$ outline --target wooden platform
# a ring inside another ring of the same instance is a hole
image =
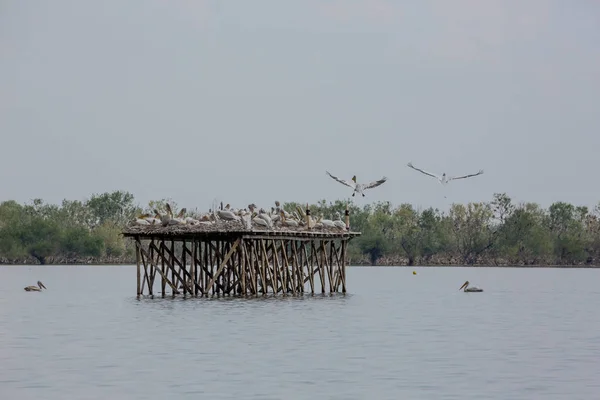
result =
[[[130,226],[123,231],[123,235],[135,241],[137,264],[137,296],[155,296],[155,283],[160,285],[158,292],[161,296],[182,294],[186,296],[235,295],[254,295],[271,293],[296,294],[322,292],[346,292],[346,260],[347,242],[361,233],[337,229],[276,228],[269,230],[245,229],[236,221],[220,222],[208,225],[160,225]]]

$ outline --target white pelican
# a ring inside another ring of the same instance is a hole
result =
[[[166,209],[166,213],[164,214],[159,213],[158,210],[154,209],[154,213],[160,218],[161,224],[163,226],[167,226],[172,218],[173,216],[171,208],[169,204],[167,203],[165,207]]]
[[[460,290],[464,288],[464,292],[483,292],[483,289],[474,286],[470,287],[469,286],[469,281],[467,281],[458,289]]]
[[[185,217],[185,223],[189,225],[195,225],[199,224],[200,221],[197,219],[187,216],[189,217]]]
[[[333,220],[327,219],[322,219],[322,215],[321,217],[321,221],[320,221],[324,227],[331,228],[335,228],[336,226],[335,222]]]
[[[151,225],[151,222],[146,219],[149,218],[150,218],[150,214],[142,214],[135,218],[132,222],[136,225]]]
[[[217,210],[216,213],[220,219],[227,221],[236,220],[236,221],[241,219],[241,218],[231,211],[227,210]]]
[[[283,210],[280,211],[281,219],[281,223],[285,226],[293,227],[297,227],[299,225],[298,221],[290,218],[291,219],[286,218],[285,211]]]
[[[266,222],[266,226],[270,228],[272,227],[272,220],[270,216],[266,212],[263,208],[260,208],[260,209],[257,216],[256,215],[255,219],[258,218],[263,220]]]
[[[252,230],[252,215],[249,213],[244,213],[240,218],[245,229],[250,230]]]
[[[270,226],[268,222],[264,219],[259,216],[255,216],[257,217],[252,218],[252,222],[262,227],[269,228],[270,228]]]
[[[337,228],[345,230],[346,229],[346,225],[344,221],[342,221],[341,214],[340,212],[336,212],[337,220],[332,221],[334,222],[334,223]]]
[[[41,288],[46,289],[46,288],[42,282],[38,280],[37,285],[38,286],[28,286],[23,289],[26,291],[37,291],[39,292],[43,289]]]
[[[452,177],[447,176],[445,172],[440,176],[423,170],[415,167],[413,165],[410,161],[407,165],[407,166],[420,172],[426,175],[436,178],[442,185],[447,185],[450,181],[454,180],[467,178],[477,176],[482,174],[485,172],[482,170],[480,170],[476,173],[462,176]]]
[[[364,190],[370,189],[378,186],[384,183],[388,179],[384,176],[382,179],[366,184],[359,184],[356,179],[356,175],[353,176],[351,182],[341,179],[333,175],[326,171],[327,175],[328,175],[335,180],[340,183],[353,189],[352,197],[353,195],[354,197],[356,193],[361,194],[365,198]]]
[[[177,225],[186,224],[186,219],[184,219],[184,216],[187,210],[185,209],[187,208],[182,208],[176,217],[172,217],[169,221],[168,224],[171,225]]]

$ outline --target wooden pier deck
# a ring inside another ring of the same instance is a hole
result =
[[[137,272],[137,296],[172,295],[193,296],[283,294],[325,293],[346,292],[347,242],[361,233],[335,228],[277,227],[269,230],[246,229],[237,221],[218,221],[211,224],[189,225],[156,225],[130,226],[123,231],[123,235],[132,239],[136,246]],[[159,288],[155,293],[155,283]]]

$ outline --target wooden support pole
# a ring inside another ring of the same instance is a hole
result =
[[[186,272],[186,242],[184,239],[182,243],[181,268],[183,269],[182,279],[184,283],[183,284],[183,289],[184,299],[189,290],[190,295],[191,293],[191,286],[188,290],[188,281],[185,276],[186,275],[185,270]]]
[[[346,202],[345,214],[345,218],[346,230],[349,231],[350,229],[349,213],[348,202]]]
[[[245,295],[246,295],[247,291],[246,286],[246,253],[244,248],[241,248],[239,252],[239,267],[238,265],[240,276],[240,294]]]
[[[149,286],[151,289],[151,294],[153,294],[154,279],[155,279],[156,272],[154,266],[153,268],[154,263],[151,264],[151,268],[150,277]],[[154,254],[154,250],[151,246],[150,249],[150,259],[154,262],[155,259]],[[154,243],[154,239],[152,239],[150,243]]]
[[[146,258],[144,257],[144,253],[141,253],[141,263],[144,269],[144,276],[142,280],[142,285],[141,292],[143,295],[146,283],[148,283],[148,294],[152,296],[152,291],[150,285],[150,281],[147,267]],[[140,244],[141,246],[141,241]]]
[[[175,278],[176,272],[174,266],[175,257],[174,252],[174,240],[171,240],[170,263],[169,261],[168,265],[171,265],[171,281],[176,284],[176,282]],[[176,296],[174,295],[178,293],[178,289],[172,292],[172,296]]]
[[[347,240],[342,240],[341,247],[342,245],[342,253],[341,262],[342,274],[341,272],[342,280],[342,293],[346,293],[346,260],[347,244]]]
[[[210,251],[209,244],[208,242],[204,242],[204,249],[203,254],[204,260],[203,264],[204,276],[204,280],[202,284],[203,289],[204,288],[208,286],[208,281],[209,277],[208,276],[209,266],[211,261],[209,255]],[[209,295],[208,294],[205,290],[204,293],[207,297]]]
[[[157,250],[158,255],[161,260],[161,294],[164,299],[166,292],[166,268],[165,263],[164,248],[165,248],[164,244],[164,240],[161,240],[159,247],[160,245],[158,252]],[[154,242],[153,244],[152,242],[152,249],[155,245]]]
[[[244,275],[247,275],[247,279],[246,283],[249,287],[250,291],[250,294],[257,294],[258,290],[257,289],[256,283],[253,272],[252,255],[252,251],[249,249],[250,245],[250,241],[244,240],[242,244],[244,263]]]
[[[323,261],[323,266],[326,271],[326,275],[327,279],[325,279],[329,281],[330,292],[331,291],[332,279],[331,275],[330,264],[327,256],[326,247],[326,243],[324,240],[322,245]]]
[[[136,253],[137,273],[137,297],[139,298],[141,295],[141,274],[140,257],[141,259],[140,252],[140,245],[139,238],[136,238],[136,244],[135,242],[136,249]]]
[[[334,265],[333,258],[334,246],[334,242],[332,239],[329,243],[330,250],[329,257],[329,268],[331,272],[330,273],[330,293],[333,293],[335,290],[335,282]]]
[[[213,286],[217,278],[218,278],[226,264],[226,263],[233,254],[238,245],[241,240],[239,237],[234,243],[231,249],[225,256],[215,275],[214,274],[209,284],[205,289],[205,292],[211,287]]]
[[[165,272],[165,275],[161,270],[157,268],[157,270],[161,275],[162,276],[164,281],[176,292],[177,292],[176,286],[168,280],[168,279]],[[137,239],[137,242],[140,246],[140,250],[147,258],[149,256],[145,249],[144,250],[142,246],[141,248],[141,242],[140,244],[139,239]],[[164,253],[161,254],[163,258],[164,260]],[[151,264],[155,261],[151,260]]]
[[[289,262],[286,253],[286,246],[284,240],[280,240],[280,247],[282,262],[282,270],[284,283],[283,288],[284,293],[288,293],[290,290],[290,279]]]
[[[198,244],[194,239],[192,242],[192,259],[191,261],[192,275],[194,290],[194,296],[198,297],[198,294],[199,290],[198,285],[197,260],[197,254]]]

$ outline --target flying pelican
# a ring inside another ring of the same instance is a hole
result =
[[[39,292],[43,289],[47,289],[41,281],[37,281],[37,286],[28,286],[23,289],[26,291],[35,291]]]
[[[454,180],[467,178],[477,176],[482,174],[485,172],[482,170],[480,170],[476,173],[462,176],[452,177],[447,176],[446,173],[443,173],[442,176],[427,172],[421,169],[414,167],[412,163],[410,161],[407,165],[407,166],[420,172],[426,175],[436,178],[442,185],[447,185],[450,181]]]
[[[464,292],[483,292],[483,289],[476,287],[472,286],[472,287],[467,286],[469,285],[469,281],[467,281],[458,289],[460,290],[464,288]]]
[[[353,176],[351,182],[341,179],[333,175],[326,171],[327,175],[328,175],[335,180],[340,183],[353,189],[352,197],[353,195],[354,197],[356,193],[361,194],[365,198],[364,190],[370,189],[378,186],[384,183],[388,179],[384,176],[382,179],[366,184],[359,184],[356,179],[356,175]]]

